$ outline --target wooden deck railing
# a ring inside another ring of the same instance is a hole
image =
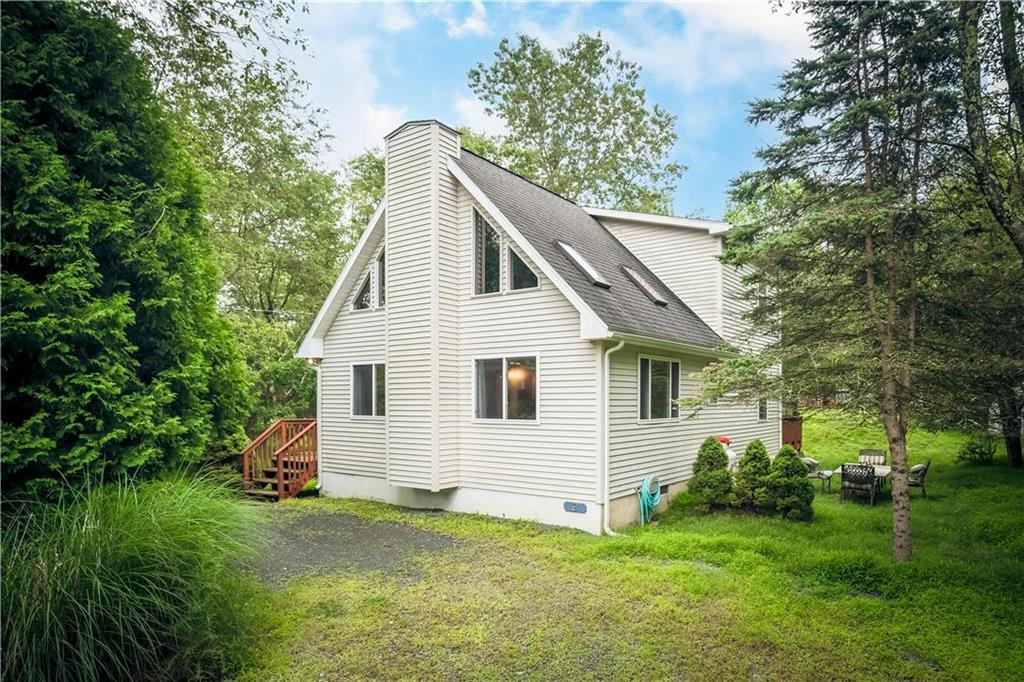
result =
[[[317,440],[316,421],[312,419],[283,419],[274,423],[258,436],[242,453],[243,464],[242,473],[246,491],[282,499],[295,495],[316,474],[317,462]]]

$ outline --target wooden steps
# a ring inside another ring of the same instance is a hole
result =
[[[314,419],[288,419],[275,422],[256,438],[243,452],[243,484],[245,493],[261,499],[284,499],[297,495],[317,472],[317,425]]]

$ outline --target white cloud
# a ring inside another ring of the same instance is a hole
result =
[[[416,23],[412,16],[402,5],[393,3],[386,3],[378,6],[380,9],[380,25],[387,31],[391,33],[397,33],[413,27]]]
[[[344,40],[332,39],[326,36],[310,36],[310,50],[295,60],[304,78],[311,82],[310,97],[317,107],[325,110],[326,122],[333,139],[329,142],[331,150],[321,157],[329,167],[337,168],[347,159],[369,147],[381,145],[383,137],[401,123],[406,115],[405,107],[396,107],[377,101],[379,82],[373,67],[372,52],[373,44],[370,39],[346,36]]]
[[[503,120],[486,112],[483,102],[471,95],[457,94],[454,107],[459,124],[467,126],[473,130],[491,135],[499,135],[508,132]]]
[[[486,15],[486,8],[482,0],[473,0],[470,14],[460,21],[451,13],[449,5],[439,5],[447,25],[447,36],[456,38],[471,35],[485,35],[489,33],[489,28]]]
[[[788,10],[774,10],[768,2],[734,2],[730,3],[668,3],[661,7],[626,7],[622,14],[634,31],[629,35],[615,34],[625,54],[640,63],[654,77],[686,92],[734,83],[761,79],[766,70],[776,71],[789,65],[794,59],[809,54],[810,47],[806,29],[806,17]],[[667,22],[657,20],[666,8],[683,20],[681,28],[662,29]]]

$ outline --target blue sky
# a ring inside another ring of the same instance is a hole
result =
[[[772,10],[768,2],[668,3],[312,3],[297,22],[309,41],[309,51],[293,54],[300,75],[310,82],[310,99],[324,110],[334,139],[323,160],[331,168],[369,146],[380,145],[382,136],[406,119],[432,118],[493,133],[502,131],[501,121],[488,117],[467,87],[466,72],[479,62],[489,62],[501,37],[529,33],[551,49],[564,45],[580,33],[600,31],[616,50],[643,67],[641,79],[651,98],[676,115],[679,139],[672,156],[687,167],[675,197],[675,214],[720,219],[725,206],[730,178],[757,165],[754,151],[774,138],[773,130],[746,123],[746,102],[772,94],[779,75],[794,59],[808,53],[804,18]]]

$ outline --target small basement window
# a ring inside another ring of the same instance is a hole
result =
[[[482,359],[475,360],[476,405],[475,414],[476,419],[501,420],[537,420],[537,356],[517,356]]]
[[[356,296],[353,303],[353,309],[360,310],[369,309],[371,305],[371,279],[369,275],[367,275]]]
[[[564,242],[558,241],[559,247],[590,280],[592,284],[606,289],[610,289],[610,284],[573,246]]]
[[[663,306],[667,306],[668,302],[657,291],[648,281],[635,270],[627,266],[623,266],[623,270],[628,277],[641,289],[641,291],[657,305]]]
[[[534,288],[538,286],[538,277],[519,255],[509,246],[508,251],[510,274],[510,289],[515,290]]]
[[[385,365],[381,363],[352,365],[351,412],[353,417],[379,417],[385,415],[386,381]]]
[[[638,366],[639,374],[638,389],[639,387],[638,406],[639,419],[643,421],[673,419],[679,417],[679,407],[676,401],[679,399],[680,373],[680,362],[668,359],[640,356]]]

